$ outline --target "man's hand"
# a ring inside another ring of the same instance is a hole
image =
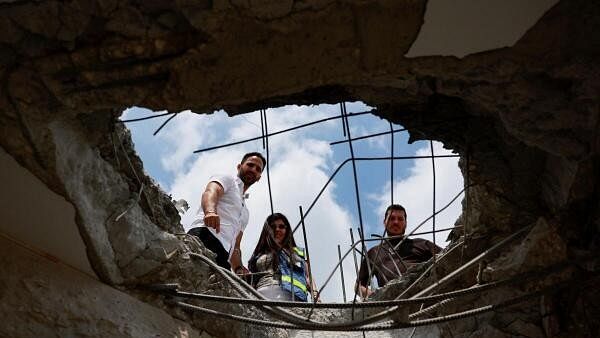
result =
[[[247,268],[242,265],[241,265],[236,268],[235,268],[234,272],[239,275],[244,276],[250,274],[250,272]]]
[[[361,286],[360,288],[360,292],[363,299],[365,299],[369,297],[375,292],[371,290],[371,289],[367,287]]]
[[[322,302],[319,294],[317,291],[311,291],[311,297],[312,297],[314,302],[319,303],[321,303]]]
[[[216,230],[216,234],[220,232],[220,218],[218,214],[214,211],[209,211],[204,214],[204,224],[209,227],[213,228]]]
[[[370,289],[371,288],[362,285],[357,282],[357,283],[354,288],[358,287],[358,290],[356,290],[363,300],[367,298],[372,294],[375,292]]]

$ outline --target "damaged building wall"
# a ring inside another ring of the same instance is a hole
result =
[[[0,12],[0,73],[2,80],[0,95],[1,144],[5,151],[73,206],[77,225],[92,267],[99,278],[177,316],[188,316],[164,304],[161,298],[138,287],[154,283],[176,281],[189,290],[210,290],[209,267],[191,262],[185,255],[190,245],[176,233],[182,231],[177,212],[169,199],[144,173],[141,161],[135,154],[127,131],[114,122],[124,108],[134,105],[160,110],[208,112],[223,108],[232,114],[281,105],[361,100],[377,108],[378,115],[407,127],[413,140],[434,138],[461,154],[461,169],[469,184],[461,220],[473,240],[463,254],[469,258],[519,228],[544,222],[551,223],[567,249],[563,259],[578,260],[597,251],[600,222],[598,177],[600,136],[599,132],[599,4],[587,0],[561,1],[553,7],[512,47],[472,54],[460,59],[449,56],[405,57],[420,32],[427,6],[427,1],[367,0],[264,1],[259,3],[236,1],[154,1],[147,3],[80,0],[66,3],[57,1],[4,3]],[[518,311],[492,313],[468,325],[441,328],[443,334],[466,335],[485,327],[500,336],[506,323],[502,318],[519,316]],[[574,305],[572,315],[556,305],[560,334],[587,334],[599,328]],[[243,324],[194,318],[193,325],[217,335],[249,335]],[[553,303],[576,303],[583,299],[599,299],[592,289],[558,291]],[[534,314],[523,320],[543,333],[538,304],[524,306]],[[455,283],[454,288],[475,283],[474,273]],[[240,313],[248,310],[235,305],[219,305],[220,309]],[[448,271],[461,262],[449,262]]]
[[[154,336],[177,337],[212,337],[201,327],[207,327],[218,336],[231,336],[231,330],[243,336],[261,336],[253,333],[258,329],[243,325],[233,325],[228,322],[192,316],[180,311],[164,311],[171,308],[157,292],[142,288],[156,281],[179,281],[184,288],[232,296],[231,290],[221,281],[209,278],[208,268],[180,254],[192,251],[212,255],[184,238],[177,241],[179,255],[157,269],[157,262],[147,262],[146,257],[133,257],[139,270],[152,272],[138,280],[130,280],[110,286],[100,281],[91,266],[75,218],[74,208],[62,197],[49,190],[42,182],[21,167],[3,150],[0,154],[1,173],[3,217],[0,227],[1,256],[0,269],[0,311],[6,319],[6,325],[0,325],[0,337],[47,337],[86,336],[143,337]],[[109,228],[115,239],[114,248],[125,254],[145,245],[163,256],[167,255],[169,239],[163,243],[143,243],[147,238],[138,226],[145,224],[135,218],[133,223],[118,222],[119,228]],[[242,315],[249,309],[226,305],[213,307]],[[104,243],[93,232],[88,241]],[[129,204],[118,204],[118,211],[128,208]],[[261,334],[272,337],[272,331],[261,330]],[[81,171],[82,174],[91,175],[91,171]],[[133,241],[140,243],[137,247],[132,246]],[[100,180],[101,176],[97,175],[92,180]],[[103,185],[104,190],[112,185]],[[86,143],[82,141],[73,144]]]
[[[0,238],[0,272],[2,276],[0,291],[0,311],[3,315],[1,334],[6,337],[147,337],[155,336],[188,338],[201,337],[207,338],[211,336],[192,327],[183,320],[176,319],[166,312],[100,282],[65,265],[38,255],[4,238]]]

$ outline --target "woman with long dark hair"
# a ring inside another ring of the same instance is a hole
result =
[[[313,290],[308,274],[308,264],[305,259],[304,249],[296,246],[291,227],[287,217],[280,213],[274,213],[266,219],[257,245],[248,263],[249,270],[253,273],[253,284],[259,293],[270,299],[279,300],[307,301],[308,292]]]

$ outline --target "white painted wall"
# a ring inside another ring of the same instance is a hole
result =
[[[4,237],[41,253],[46,254],[91,276],[97,278],[89,263],[82,238],[75,223],[75,212],[73,206],[62,197],[47,188],[39,179],[19,165],[13,158],[0,147],[0,236]]]

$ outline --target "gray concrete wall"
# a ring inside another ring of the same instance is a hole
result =
[[[206,333],[202,334],[184,322],[173,318],[164,311],[140,301],[127,294],[106,285],[58,261],[49,259],[4,237],[0,237],[0,315],[2,322],[0,329],[0,337],[30,338],[51,337],[162,337],[174,338],[209,337]]]

